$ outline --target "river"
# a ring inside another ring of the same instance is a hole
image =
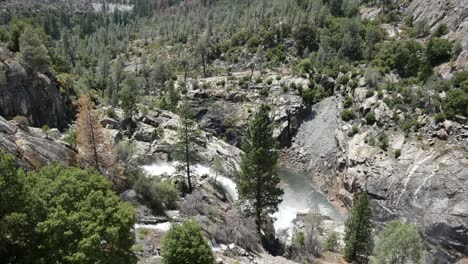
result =
[[[277,234],[282,233],[286,231],[288,236],[288,240],[292,238],[292,231],[293,221],[296,217],[296,213],[309,212],[316,212],[329,217],[337,223],[341,224],[344,222],[344,218],[337,208],[335,208],[327,198],[314,187],[310,178],[302,173],[293,172],[292,170],[284,169],[279,170],[279,175],[281,178],[281,183],[284,193],[283,200],[278,207],[278,211],[272,216],[276,218],[274,224],[275,230]]]
[[[329,202],[327,198],[314,187],[310,178],[303,174],[294,172],[286,169],[282,169],[278,172],[281,179],[281,186],[284,191],[283,200],[278,207],[278,211],[272,215],[275,219],[274,224],[275,230],[277,234],[282,234],[286,231],[289,241],[292,237],[293,221],[296,217],[296,213],[311,212],[316,212],[329,217],[336,222],[340,224],[344,222],[344,218],[336,208]],[[176,163],[160,163],[142,167],[148,176],[173,175],[176,171]],[[236,183],[230,179],[219,174],[217,178],[220,183],[234,201],[238,200],[237,187]],[[207,175],[211,177],[215,177],[215,173],[209,167],[201,165],[195,165],[192,167],[195,176]]]

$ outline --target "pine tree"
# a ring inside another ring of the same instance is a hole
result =
[[[188,193],[192,192],[193,188],[191,178],[191,166],[196,158],[196,142],[199,132],[196,122],[192,118],[193,114],[190,108],[189,102],[185,100],[180,107],[178,111],[180,117],[179,121],[178,138],[175,153],[175,158],[183,164],[178,169],[186,173],[188,184]]]
[[[203,69],[203,74],[206,79],[207,76],[207,68],[209,49],[209,37],[206,31],[200,38],[196,46],[196,51],[200,57]]]
[[[39,37],[32,28],[26,27],[24,31],[21,35],[19,39],[20,51],[20,56],[23,62],[29,64],[33,71],[42,72],[46,72],[48,69],[51,62],[47,49],[44,45]]]
[[[280,179],[277,174],[278,153],[276,148],[277,143],[273,135],[273,130],[272,121],[269,116],[269,107],[266,105],[262,105],[251,122],[246,134],[243,146],[244,154],[242,154],[239,192],[241,199],[250,203],[255,211],[257,227],[260,230],[263,220],[264,213],[272,213],[276,211],[284,191],[279,187]]]
[[[364,193],[359,195],[352,208],[351,213],[345,224],[345,259],[349,262],[357,261],[361,263],[365,262],[371,251],[372,247],[372,221],[371,223],[372,214],[367,193]]]
[[[99,122],[98,118],[93,109],[93,103],[89,95],[82,95],[78,101],[79,111],[77,118],[77,143],[79,151],[79,158],[83,164],[91,166],[95,168],[102,173],[106,175],[112,175],[111,171],[113,163],[112,150],[108,135]]]

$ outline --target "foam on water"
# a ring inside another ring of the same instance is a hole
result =
[[[203,165],[198,164],[191,166],[194,175],[197,176],[207,175],[212,178],[216,178],[217,180],[235,202],[238,200],[237,186],[235,182],[228,178],[224,176],[219,174],[216,177],[216,173],[210,168]],[[174,162],[172,163],[155,163],[150,165],[142,166],[143,169],[147,175],[155,177],[165,175],[169,176],[174,175],[177,171],[177,165],[180,163]]]
[[[170,231],[168,230],[172,227],[172,223],[170,222],[166,222],[162,223],[156,224],[155,225],[137,224],[134,225],[135,230],[139,228],[143,228],[148,229],[157,230],[165,232]]]

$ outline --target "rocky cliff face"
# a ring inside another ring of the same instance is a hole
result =
[[[407,8],[406,13],[414,17],[415,22],[424,21],[434,30],[439,24],[444,23],[448,26],[450,33],[446,36],[451,40],[460,40],[463,46],[463,50],[456,60],[454,65],[458,68],[468,68],[468,8],[467,10],[468,0],[413,0]]]
[[[341,107],[341,97],[329,98],[314,106],[312,119],[304,121],[292,143],[292,147],[284,151],[283,159],[294,167],[309,171],[317,185],[331,197],[339,199],[345,208],[349,208],[356,193],[367,190],[372,198],[374,217],[378,230],[388,220],[399,219],[417,224],[430,250],[430,263],[450,263],[468,253],[468,161],[466,154],[468,150],[468,125],[451,121],[436,125],[431,118],[421,115],[419,119],[423,126],[417,134],[413,134],[408,137],[390,120],[393,113],[377,96],[365,98],[365,88],[357,88],[355,95],[355,109],[361,109],[361,116],[368,111],[374,111],[378,122],[386,125],[380,127],[376,125],[369,126],[359,120],[354,121],[360,132],[353,136],[349,134],[351,125],[342,121],[340,117]],[[389,143],[388,150],[384,151],[377,145],[370,142],[383,131],[388,135]],[[400,151],[399,155],[395,155],[395,151]]]
[[[50,127],[61,129],[65,128],[70,122],[73,116],[71,101],[67,97],[60,94],[58,81],[51,75],[47,75],[34,73],[19,63],[12,53],[0,45],[0,70],[4,71],[6,76],[6,84],[0,87],[0,115],[8,119],[18,116],[25,116],[33,126],[39,127],[46,124]]]
[[[308,79],[296,77],[290,75],[284,76],[278,80],[278,73],[271,72],[262,76],[262,82],[247,81],[249,88],[242,88],[240,84],[241,80],[250,76],[250,72],[237,72],[230,77],[216,77],[199,80],[203,87],[189,89],[189,96],[195,109],[197,110],[196,116],[199,121],[202,128],[216,136],[224,139],[231,144],[240,147],[242,138],[248,125],[250,118],[257,110],[262,103],[268,104],[272,109],[272,116],[274,120],[276,128],[274,134],[279,140],[281,147],[288,146],[299,127],[302,121],[308,112],[302,102],[302,98],[294,91],[290,90],[285,92],[282,87],[288,87],[293,83],[306,87],[310,81]],[[259,78],[260,73],[256,73],[254,78]]]
[[[8,121],[0,116],[0,149],[17,157],[17,161],[20,166],[26,169],[39,169],[53,162],[61,162],[68,165],[72,165],[76,164],[76,151],[66,143],[60,140],[61,135],[58,130],[51,130],[49,135],[44,134],[41,129],[29,127],[19,126],[13,121]]]

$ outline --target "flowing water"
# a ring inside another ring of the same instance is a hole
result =
[[[282,168],[279,172],[282,182],[282,187],[284,191],[283,199],[278,208],[278,212],[272,215],[276,218],[274,224],[275,230],[277,234],[286,232],[288,240],[292,238],[292,231],[293,221],[296,217],[297,213],[316,212],[329,217],[336,222],[340,224],[344,222],[344,219],[340,212],[329,202],[327,198],[314,187],[311,180],[305,175],[288,170]]]
[[[292,237],[293,221],[296,217],[297,213],[316,212],[329,217],[337,223],[343,223],[344,219],[338,210],[329,202],[325,196],[315,189],[311,181],[306,175],[290,171],[282,168],[279,172],[282,182],[281,184],[284,191],[283,200],[280,204],[276,213],[271,215],[276,219],[274,223],[275,230],[278,235],[286,232],[287,236],[286,240],[290,240]],[[165,175],[169,176],[176,173],[177,163],[157,163],[142,167],[148,176],[155,177]],[[217,179],[226,191],[234,201],[238,200],[237,186],[235,182],[225,176],[217,175]],[[207,175],[212,178],[216,178],[216,173],[207,166],[199,165],[192,166],[194,176]]]
[[[207,175],[212,178],[216,178],[216,179],[234,201],[238,200],[237,186],[235,182],[228,178],[220,174],[216,174],[213,170],[208,167],[203,165],[198,164],[196,165],[192,165],[191,169],[194,175],[194,176],[198,176]],[[172,163],[156,163],[151,165],[143,166],[143,170],[150,176],[174,175],[177,171],[176,167],[178,163],[174,162]]]

